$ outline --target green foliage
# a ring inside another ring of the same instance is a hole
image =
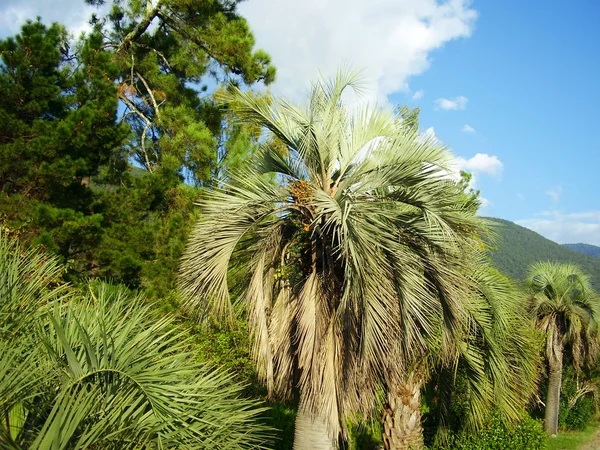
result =
[[[383,429],[380,421],[372,419],[368,420],[357,418],[357,420],[348,420],[348,432],[349,436],[348,441],[348,450],[372,450],[379,449],[383,445],[382,436]]]
[[[92,211],[93,198],[88,186],[91,177],[97,174],[100,168],[111,160],[113,149],[120,145],[126,134],[126,128],[116,123],[117,111],[116,89],[112,81],[115,71],[108,54],[101,48],[101,39],[95,32],[79,44],[77,59],[70,53],[64,28],[55,24],[48,28],[39,22],[26,22],[19,35],[0,42],[2,61],[0,68],[0,151],[3,156],[0,163],[0,219],[3,225],[18,233],[25,241],[42,244],[62,257],[64,262],[70,261],[69,273],[85,272],[90,250],[97,246],[101,238],[103,216]]]
[[[230,149],[220,138],[226,113],[216,106],[211,95],[206,95],[207,83],[242,82],[248,85],[261,81],[267,84],[274,80],[275,71],[266,52],[254,49],[254,38],[245,20],[236,13],[236,2],[217,0],[202,2],[190,2],[186,0],[163,0],[154,2],[126,1],[113,1],[111,11],[104,17],[95,17],[96,28],[104,33],[104,42],[118,71],[115,81],[118,86],[118,97],[125,109],[123,120],[130,125],[132,132],[129,143],[129,152],[143,168],[151,172],[161,169],[184,174],[189,180],[199,184],[210,184],[226,162],[225,157]]]
[[[113,148],[119,145],[126,134],[126,129],[116,124],[117,105],[116,88],[112,82],[115,72],[107,53],[102,50],[99,35],[94,33],[81,43],[76,61],[72,61],[66,39],[66,30],[57,23],[48,28],[39,22],[26,22],[18,36],[0,41],[1,64],[0,69],[0,151],[3,157],[0,163],[0,191],[9,194],[22,194],[29,198],[47,201],[60,208],[71,208],[79,212],[86,207],[89,201],[85,185],[101,166],[109,161]]]
[[[39,450],[81,448],[125,449],[130,448],[179,448],[216,449],[261,448],[268,442],[269,428],[257,420],[264,411],[256,401],[240,398],[241,386],[233,383],[231,374],[212,370],[197,360],[192,343],[184,328],[175,326],[170,315],[159,316],[141,295],[134,296],[125,288],[94,282],[83,292],[66,290],[66,286],[54,284],[59,268],[56,261],[36,251],[23,251],[15,241],[0,236],[0,288],[3,294],[0,306],[0,441],[11,448],[29,448]]]
[[[520,422],[513,426],[507,426],[500,419],[498,415],[493,415],[485,428],[475,433],[464,433],[448,436],[444,443],[437,443],[428,448],[432,450],[450,449],[455,450],[540,450],[545,448],[545,434],[542,426],[540,422],[528,416],[524,416]]]
[[[212,363],[236,374],[236,378],[244,381],[247,385],[247,391],[249,394],[260,395],[266,393],[258,385],[254,366],[249,356],[249,341],[247,329],[247,325],[241,322],[237,322],[235,326],[226,328],[214,326],[195,326],[193,334],[201,361],[208,363]]]
[[[590,374],[578,373],[571,367],[566,367],[563,373],[563,379],[561,393],[559,415],[559,425],[562,430],[584,430],[594,417],[596,413],[596,409],[595,396],[597,387],[590,378]]]
[[[237,80],[248,84],[273,81],[274,71],[265,52],[253,51],[254,39],[244,19],[235,13],[235,3],[214,1],[198,4],[177,0],[161,0],[151,12],[140,1],[115,2],[106,16],[93,18],[93,30],[73,45],[67,38],[67,30],[57,24],[47,27],[39,22],[27,22],[17,36],[0,41],[0,152],[0,223],[28,244],[39,245],[60,256],[66,266],[65,279],[77,283],[88,277],[99,277],[143,289],[150,298],[169,297],[172,304],[175,274],[191,222],[196,213],[193,204],[199,195],[190,185],[215,185],[227,170],[242,164],[255,149],[261,130],[238,123],[226,106],[218,105],[202,83],[221,84]],[[131,166],[135,159],[146,171]]]
[[[449,432],[456,434],[473,432],[481,429],[489,419],[489,410],[494,407],[499,418],[507,424],[515,423],[520,420],[536,390],[540,364],[539,351],[542,336],[531,327],[523,299],[524,294],[515,287],[513,282],[492,268],[482,265],[473,268],[470,277],[476,284],[476,290],[463,300],[468,307],[471,325],[468,333],[454,344],[458,348],[456,357],[449,362],[437,355],[431,356],[430,376],[423,393],[423,428],[426,443],[430,443]]]
[[[584,396],[577,400],[575,404],[571,406],[563,399],[561,399],[559,418],[559,425],[561,429],[570,430],[584,430],[594,417],[595,413],[594,399],[589,396]]]
[[[409,132],[418,132],[419,128],[419,120],[420,108],[417,107],[411,110],[409,106],[404,105],[396,107],[395,112],[397,116],[399,116],[402,122],[402,126]]]
[[[92,208],[103,216],[102,229],[102,239],[91,252],[90,257],[94,265],[88,270],[88,274],[126,284],[133,288],[144,288],[146,295],[155,298],[167,296],[174,288],[174,278],[190,225],[197,213],[193,204],[198,195],[197,190],[180,182],[176,179],[155,175],[138,169],[121,175],[119,187],[115,188],[104,178],[93,179],[92,187],[96,200]]]
[[[239,319],[234,325],[226,328],[216,323],[201,326],[191,320],[185,324],[192,327],[191,334],[196,352],[200,362],[224,369],[233,374],[236,380],[244,385],[243,396],[251,398],[267,398],[266,389],[258,381],[254,363],[250,357],[250,342],[247,329],[247,323]],[[268,398],[269,409],[261,416],[263,422],[276,430],[272,449],[277,450],[291,450],[294,436],[294,427],[297,405],[293,402],[280,402]]]
[[[575,244],[563,244],[563,246],[580,253],[595,257],[596,258],[600,258],[600,247],[594,245],[579,243]]]
[[[26,337],[30,334],[33,322],[39,313],[45,311],[52,303],[62,299],[68,293],[66,285],[61,281],[63,268],[58,262],[56,257],[31,249],[24,249],[0,227],[0,342],[14,342]]]
[[[266,423],[276,429],[277,433],[275,441],[274,440],[273,450],[292,450],[293,446],[297,406],[279,402],[273,402],[265,415],[265,419]]]
[[[494,218],[488,219],[498,225],[493,228],[497,235],[496,242],[491,243],[495,248],[488,253],[494,264],[500,271],[516,280],[525,280],[528,268],[537,261],[551,261],[577,264],[586,273],[590,275],[592,285],[596,290],[600,290],[600,266],[596,258],[576,252],[549,240],[532,231],[508,221]]]

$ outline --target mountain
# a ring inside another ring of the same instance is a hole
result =
[[[600,247],[593,245],[581,243],[575,244],[563,244],[563,246],[580,253],[588,255],[596,258],[600,258]]]
[[[582,270],[590,275],[592,284],[596,291],[600,293],[600,260],[591,256],[578,252],[547,239],[535,232],[506,220],[495,218],[487,218],[493,223],[497,237],[496,242],[491,245],[496,248],[488,253],[494,265],[502,272],[515,279],[522,280],[526,277],[529,266],[534,262],[547,260],[563,262],[571,262],[579,265]]]

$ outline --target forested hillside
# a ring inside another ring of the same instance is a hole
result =
[[[580,253],[591,256],[596,258],[600,258],[600,247],[594,245],[581,243],[574,244],[563,244],[563,246]]]
[[[488,218],[496,225],[497,241],[493,246],[494,250],[489,253],[494,264],[500,271],[513,278],[521,280],[525,277],[529,266],[538,261],[549,261],[570,262],[578,264],[583,270],[591,276],[592,284],[596,290],[600,290],[600,261],[590,256],[578,252],[547,239],[535,232],[506,220],[495,218]]]

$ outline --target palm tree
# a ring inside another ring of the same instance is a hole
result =
[[[448,377],[448,372],[456,373],[457,367],[462,368],[468,392],[466,417],[461,418],[463,429],[475,430],[483,426],[492,408],[497,408],[503,420],[513,422],[520,419],[536,385],[538,364],[536,352],[536,337],[531,331],[524,306],[519,302],[518,291],[511,281],[492,268],[481,255],[473,253],[465,279],[469,281],[470,290],[463,299],[464,315],[464,327],[444,342],[444,324],[439,315],[436,331],[427,336],[427,348],[422,350],[422,354],[411,362],[404,377],[397,381],[393,388],[388,387],[388,402],[384,409],[383,430],[384,448],[389,449],[422,449],[424,445],[421,424],[421,390],[431,377],[438,379],[437,386],[439,405],[438,429],[436,439],[445,439],[446,426],[454,389],[454,376]]]
[[[414,361],[440,316],[449,335],[462,328],[462,297],[470,283],[464,276],[465,248],[477,245],[482,222],[447,173],[453,156],[434,140],[421,137],[402,126],[401,121],[390,112],[366,107],[352,114],[342,103],[342,94],[349,86],[359,91],[361,86],[356,74],[341,73],[331,81],[314,83],[307,105],[298,107],[284,101],[268,101],[233,88],[227,99],[238,117],[266,128],[284,145],[276,146],[269,140],[241,173],[231,174],[222,188],[206,191],[199,203],[204,215],[193,230],[181,265],[181,285],[185,309],[201,318],[211,313],[226,319],[234,313],[229,295],[235,281],[241,281],[258,372],[271,394],[289,397],[297,386],[299,401],[294,448],[337,448],[339,435],[346,432],[343,418],[356,412],[372,413],[377,385],[402,378],[407,361]]]
[[[556,435],[558,431],[559,406],[564,354],[566,350],[570,351],[575,368],[580,367],[583,363],[596,357],[598,343],[597,339],[599,311],[597,298],[591,287],[588,277],[575,265],[567,263],[539,262],[531,266],[527,282],[531,294],[529,304],[538,328],[545,334],[545,355],[547,359],[549,371],[545,416],[545,429],[549,435]]]
[[[173,448],[206,449],[263,448],[268,440],[268,428],[255,419],[264,410],[253,401],[238,397],[243,387],[233,383],[230,374],[212,370],[196,362],[190,341],[169,316],[158,316],[141,296],[133,296],[125,288],[94,282],[84,294],[57,283],[60,266],[54,258],[45,256],[37,250],[23,251],[16,242],[0,236],[0,312],[0,440],[2,448],[45,450],[78,448],[85,449]]]

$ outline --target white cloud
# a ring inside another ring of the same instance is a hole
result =
[[[471,134],[475,134],[476,132],[476,130],[474,128],[467,124],[465,124],[461,130],[462,132]]]
[[[374,86],[365,95],[370,99],[385,103],[389,94],[400,91],[408,91],[408,79],[427,70],[431,64],[430,53],[452,40],[471,36],[478,13],[471,6],[471,0],[374,0],[370,2],[358,0],[253,0],[239,4],[239,13],[247,19],[256,39],[257,47],[267,50],[278,70],[277,80],[272,87],[273,92],[284,95],[294,101],[304,100],[310,82],[321,73],[325,78],[335,74],[340,66],[348,64],[357,69],[362,69],[365,77]],[[88,28],[87,22],[94,8],[85,4],[83,0],[2,0],[0,8],[0,36],[12,35],[19,31],[21,24],[28,18],[35,19],[39,15],[45,23],[57,21],[66,25],[75,35]]]
[[[455,157],[449,168],[445,173],[445,177],[458,182],[461,178],[460,172],[463,170],[468,171],[471,175],[470,181],[468,187],[470,189],[477,190],[476,186],[479,175],[484,174],[492,175],[498,177],[500,176],[503,169],[503,165],[496,155],[491,156],[487,154],[478,153],[469,159],[459,157]],[[436,135],[433,127],[430,127],[420,133],[420,137],[423,141],[430,140],[435,143],[442,144],[440,140]],[[480,194],[479,199],[481,203],[481,208],[488,208],[493,206],[493,203],[487,198]]]
[[[82,0],[56,0],[52,1],[28,0],[3,0],[0,9],[0,36],[6,36],[13,35],[19,32],[22,25],[27,19],[35,20],[39,16],[44,23],[49,24],[53,22],[58,22],[66,26],[69,31],[76,37],[82,32],[90,29],[88,22],[92,12],[97,11],[95,7],[88,5]]]
[[[424,90],[417,90],[412,96],[412,100],[419,100],[423,98],[424,94]]]
[[[419,133],[420,137],[420,138],[423,142],[428,141],[430,141],[435,144],[442,144],[442,142],[438,139],[434,129],[434,127],[430,127]]]
[[[464,110],[468,101],[468,98],[464,96],[459,96],[452,99],[442,98],[437,99],[433,102],[436,104],[436,109],[441,110]]]
[[[503,164],[496,155],[491,156],[487,154],[478,153],[468,160],[461,157],[456,158],[459,170],[463,170],[477,174],[489,174],[497,177],[501,175],[503,168]]]
[[[555,202],[559,201],[562,194],[562,186],[557,186],[547,190],[545,193],[552,198]]]
[[[600,211],[590,211],[571,213],[566,213],[559,211],[544,211],[536,217],[528,219],[517,220],[516,223],[539,233],[549,239],[561,244],[566,243],[586,243],[596,245],[600,245]]]
[[[421,74],[428,69],[431,63],[429,56],[433,50],[438,49],[451,40],[471,36],[477,16],[469,0],[374,0],[370,2],[359,0],[253,0],[239,4],[239,12],[247,18],[256,38],[257,46],[269,52],[278,71],[273,91],[296,101],[304,99],[311,80],[314,80],[319,71],[326,77],[333,75],[342,64],[349,64],[355,68],[364,70],[364,75],[374,86],[366,95],[385,104],[387,95],[395,92],[408,90],[408,80],[410,76]]]

